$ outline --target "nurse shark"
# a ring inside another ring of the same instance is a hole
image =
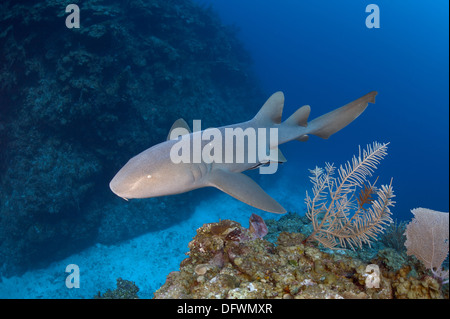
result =
[[[110,183],[111,192],[125,199],[154,197],[178,194],[205,187],[214,187],[251,206],[269,212],[281,214],[287,212],[277,201],[270,196],[254,181],[242,172],[252,169],[265,167],[286,161],[277,146],[293,140],[307,141],[310,134],[326,139],[352,122],[365,110],[369,103],[374,103],[377,92],[373,91],[356,100],[308,122],[311,107],[307,105],[300,108],[288,118],[282,122],[282,114],[284,103],[284,93],[275,92],[265,103],[255,117],[248,121],[227,126],[191,132],[186,122],[180,119],[175,122],[171,129],[167,140],[148,149],[133,157],[119,170]],[[255,137],[257,132],[275,132],[276,139],[268,139],[259,134],[256,139],[249,137]],[[244,133],[247,142],[238,147],[236,132]],[[226,138],[229,132],[235,133],[234,138]],[[264,152],[249,151],[262,148]]]

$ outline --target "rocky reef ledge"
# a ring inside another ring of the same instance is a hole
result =
[[[171,197],[125,202],[110,192],[108,183],[117,171],[133,156],[157,143],[164,141],[173,122],[182,116],[190,124],[193,119],[202,119],[202,127],[213,127],[247,120],[255,114],[265,100],[252,74],[250,57],[237,37],[235,28],[223,25],[218,16],[211,8],[201,6],[192,0],[137,0],[125,1],[117,0],[55,1],[3,0],[0,7],[0,276],[7,277],[45,266],[58,259],[62,259],[95,243],[112,244],[152,231],[168,227],[187,218],[197,203],[192,193]],[[73,3],[80,6],[80,28],[67,28],[65,22],[67,17],[66,6]]]
[[[255,227],[255,215],[252,216],[248,230],[232,220],[223,220],[217,223],[206,224],[197,230],[197,234],[189,244],[188,258],[181,262],[180,270],[169,273],[165,284],[153,294],[156,299],[173,298],[199,299],[204,298],[240,298],[253,299],[272,298],[295,299],[415,299],[430,298],[435,299],[448,298],[448,292],[443,292],[440,283],[412,261],[404,263],[398,270],[394,270],[386,259],[386,254],[380,253],[369,261],[362,261],[353,254],[343,250],[335,251],[325,251],[316,246],[302,244],[305,234],[285,231],[279,234],[275,244],[261,237],[261,227]],[[262,224],[257,221],[256,225]]]

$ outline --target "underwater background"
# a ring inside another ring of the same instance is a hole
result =
[[[287,159],[297,163],[286,165],[286,170],[304,167],[312,168],[326,161],[342,164],[357,150],[357,145],[366,145],[372,141],[389,142],[389,155],[378,170],[383,183],[393,177],[397,195],[396,216],[401,219],[411,218],[409,210],[415,207],[433,207],[437,210],[448,211],[449,169],[448,139],[449,135],[448,70],[448,3],[443,1],[426,2],[422,1],[384,1],[374,2],[380,7],[380,29],[368,29],[365,24],[365,7],[372,2],[338,1],[319,1],[313,5],[304,1],[258,1],[257,5],[252,1],[204,1],[214,5],[225,23],[237,25],[240,30],[239,36],[254,61],[254,70],[265,92],[284,91],[286,99],[284,114],[290,114],[303,104],[312,105],[311,118],[322,114],[322,110],[329,110],[344,104],[372,90],[378,91],[375,105],[371,105],[352,125],[351,129],[343,130],[328,140],[314,139],[314,142],[302,144],[290,143],[283,146]],[[426,167],[435,169],[432,174]]]
[[[249,173],[267,192],[289,211],[303,216],[306,211],[305,192],[312,190],[308,170],[326,163],[344,164],[362,147],[375,141],[390,142],[387,156],[377,168],[378,184],[388,184],[392,177],[396,200],[392,218],[402,222],[412,219],[411,208],[422,207],[444,212],[449,211],[449,128],[448,1],[330,1],[219,0],[41,1],[2,1],[0,9],[0,298],[92,298],[97,292],[114,288],[118,277],[135,282],[140,287],[139,297],[150,298],[164,283],[169,273],[178,270],[196,230],[204,224],[226,219],[234,220],[247,227],[250,214],[255,213],[266,219],[278,220],[281,216],[259,211],[213,189],[202,189],[180,195],[126,202],[110,192],[108,182],[130,157],[165,139],[173,122],[182,116],[188,122],[201,118],[203,127],[227,125],[250,119],[272,93],[282,90],[286,98],[283,116],[287,117],[304,104],[311,105],[312,119],[374,90],[379,91],[375,101],[357,120],[326,141],[313,136],[307,143],[292,142],[281,146],[288,162],[280,166],[276,174],[259,176],[256,171]],[[80,5],[80,29],[69,29],[65,27],[66,7],[70,2]],[[69,289],[65,286],[66,268],[70,263],[80,266],[80,289]],[[374,2],[380,7],[380,28],[367,28],[365,8]]]

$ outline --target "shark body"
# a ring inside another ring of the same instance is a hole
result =
[[[243,129],[277,129],[278,139],[274,146],[267,140],[262,142],[258,139],[256,143],[265,143],[264,147],[268,150],[264,155],[258,154],[256,158],[256,162],[248,160],[248,146],[238,149],[234,144],[230,148],[234,150],[233,159],[243,155],[244,161],[225,161],[225,155],[222,151],[222,161],[215,161],[205,160],[174,163],[170,152],[182,138],[190,142],[190,149],[193,154],[195,141],[200,141],[200,149],[204,150],[212,142],[201,138],[199,134],[215,133],[210,129],[191,133],[183,120],[177,120],[172,127],[171,132],[175,129],[185,129],[185,136],[171,139],[170,132],[168,140],[154,146],[131,158],[119,171],[110,183],[110,189],[117,195],[125,199],[155,197],[182,193],[204,187],[215,187],[241,201],[256,208],[273,213],[286,213],[285,209],[262,189],[256,182],[242,172],[274,161],[285,162],[285,158],[278,149],[278,145],[294,140],[306,141],[310,134],[326,139],[333,134],[349,124],[365,110],[369,103],[374,103],[377,92],[373,91],[348,104],[323,115],[307,123],[311,108],[307,105],[300,108],[282,123],[281,119],[284,103],[284,95],[281,91],[274,93],[266,102],[254,118],[248,121],[215,129],[219,134],[224,151],[230,141],[224,138],[226,130]]]

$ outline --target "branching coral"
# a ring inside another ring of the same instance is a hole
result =
[[[308,208],[307,216],[312,222],[314,231],[305,241],[316,240],[327,248],[350,247],[350,248],[361,247],[365,243],[370,245],[371,241],[376,239],[377,235],[383,232],[386,226],[392,223],[390,207],[394,206],[392,180],[389,185],[383,185],[379,188],[367,181],[377,167],[379,163],[387,154],[387,144],[374,143],[361,152],[360,148],[358,157],[354,156],[351,162],[347,162],[344,166],[340,166],[338,170],[338,177],[334,177],[336,169],[332,164],[326,163],[325,169],[317,167],[312,171],[311,180],[313,184],[313,196],[306,195],[306,203]],[[363,190],[358,198],[355,193],[360,189]]]

